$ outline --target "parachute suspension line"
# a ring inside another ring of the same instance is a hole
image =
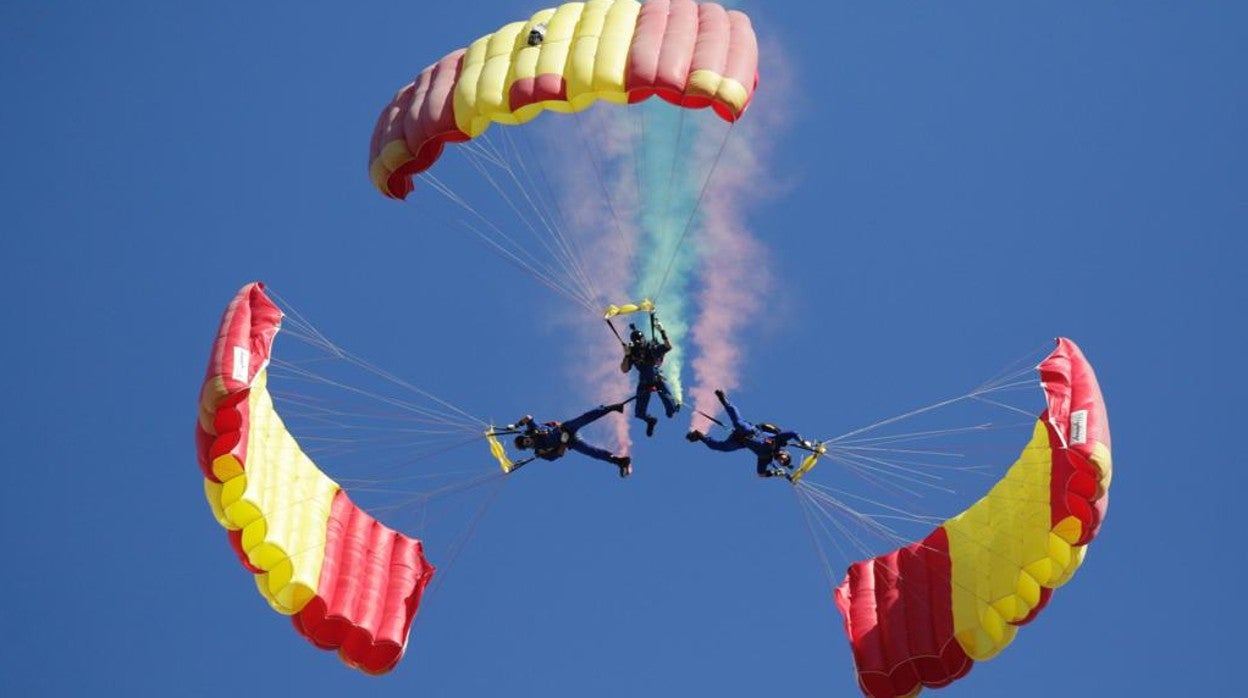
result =
[[[495,468],[482,474],[477,474],[472,478],[451,483],[438,488],[426,491],[406,491],[403,499],[395,503],[387,505],[369,507],[374,511],[386,511],[403,512],[419,507],[425,507],[433,501],[452,495],[463,493],[493,482],[505,477],[504,473],[498,472]],[[395,492],[402,491],[392,488],[383,488],[374,491],[389,492]],[[351,491],[355,492],[368,491],[367,488],[352,487]],[[423,514],[427,521],[420,522],[423,527],[428,525],[427,514]]]
[[[822,521],[817,522],[812,509],[814,505],[808,499],[809,495],[805,492],[806,483],[800,481],[794,489],[794,494],[798,501],[803,520],[816,553],[821,562],[822,568],[830,586],[834,589],[837,585],[836,573],[834,569],[816,528],[818,522],[820,528],[824,528]],[[842,559],[849,559],[845,552],[840,546],[836,538],[828,537]]]
[[[943,400],[891,417],[826,440],[821,443],[825,445],[839,444],[854,436],[893,424],[966,400],[978,400],[983,395],[1004,390],[1009,390],[1020,387],[1023,383],[1009,383],[1002,385],[994,386],[988,385],[976,388],[965,394]],[[1034,386],[1034,382],[1027,384]]]
[[[872,558],[875,554],[863,540],[849,528],[850,523],[839,520],[838,512],[850,521],[855,522],[866,530],[889,531],[888,527],[868,524],[871,518],[856,511],[828,494],[817,492],[804,479],[797,487],[799,498],[803,500],[803,508],[808,520],[808,527],[832,588],[837,588],[841,582],[826,555],[822,541],[826,539],[834,547],[844,561],[861,558]],[[891,541],[890,545],[906,545],[919,544],[920,548],[943,555],[943,551],[933,549],[916,541],[910,541],[893,534],[882,536],[887,541]],[[887,570],[899,579],[903,576],[899,568],[888,566],[885,558],[874,563]],[[925,612],[930,613],[934,610],[927,598],[916,598],[908,602],[922,605]],[[838,540],[838,533],[857,550],[859,554],[849,555]],[[963,584],[951,579],[951,584],[974,595],[976,591]]]
[[[523,196],[557,245],[558,255],[562,260],[565,272],[568,277],[579,284],[585,298],[593,304],[600,297],[589,274],[584,267],[582,253],[573,242],[573,237],[568,235],[566,225],[554,220],[547,212],[552,209],[563,220],[562,211],[556,198],[554,203],[541,200],[540,191],[534,178],[527,165],[528,159],[519,150],[510,130],[501,130],[502,137],[510,147],[513,156],[507,161],[516,163],[528,182],[527,187],[516,175],[511,165],[505,168],[513,183]],[[522,138],[531,153],[533,149],[530,141],[526,138]],[[544,167],[539,167],[537,171],[545,175]],[[535,161],[541,162],[538,158],[534,157]]]
[[[499,239],[493,237],[480,228],[467,221],[460,221],[461,225],[466,228],[503,258],[553,291],[592,311],[595,307],[571,289],[566,288],[555,279],[555,272],[543,269],[542,264],[532,257],[531,253],[525,252],[523,247],[510,238],[494,223],[479,211],[453,193],[453,191],[427,171],[420,175],[422,181],[468,212],[497,235]],[[516,252],[499,242],[500,238],[521,252]],[[528,255],[529,259],[525,259],[523,255]]]
[[[848,527],[847,522],[851,522],[864,532],[891,545],[908,542],[897,531],[873,517],[857,510],[838,498],[827,488],[812,487],[805,491],[811,501],[847,538],[853,542],[856,549],[865,556],[871,556],[871,546],[867,545],[861,536],[853,534]],[[836,515],[843,515],[847,521],[841,521]]]
[[[314,335],[321,341],[327,343],[319,346],[326,346],[331,348],[337,356],[360,369],[394,385],[409,391],[462,417],[465,421],[482,427],[488,426],[488,422],[472,415],[459,407],[381,369],[328,341],[317,331],[288,303],[270,288],[269,293],[280,302],[283,307],[290,309],[288,315],[298,320],[301,325],[307,328],[313,328]],[[408,404],[404,401],[393,401],[396,406],[403,407]],[[355,390],[368,396],[368,391]],[[293,336],[299,336],[297,332]]]
[[[603,199],[606,204],[616,233],[625,250],[628,248],[628,241],[623,229],[614,201],[606,182],[604,174],[605,167],[600,166],[594,148],[585,132],[584,125],[577,120],[577,130],[594,172],[596,179],[603,194]],[[627,122],[626,119],[621,118],[617,120]],[[640,190],[636,195],[640,198]],[[638,172],[635,166],[634,173]]]
[[[344,482],[348,479],[352,482],[367,485],[380,485],[390,483],[410,483],[444,478],[450,476],[461,476],[465,473],[463,466],[437,471],[432,471],[423,468],[419,473],[411,473],[410,470],[413,465],[475,442],[481,438],[477,435],[472,437],[442,444],[437,448],[407,457],[380,471],[380,475],[388,475],[384,479],[378,478],[364,479],[354,478],[344,478]],[[400,470],[407,471],[408,474],[398,477],[389,476]],[[378,491],[393,492],[399,491],[394,487],[387,487]],[[360,491],[353,486],[354,491]],[[421,493],[427,492],[421,489]]]
[[[659,210],[663,217],[667,218],[670,213],[673,186],[679,161],[680,149],[683,142],[686,122],[686,109],[678,109],[678,117],[677,138],[671,149],[671,160],[667,175],[667,181],[663,194],[664,198]]]
[[[275,358],[270,365],[287,372],[294,377],[331,387],[397,408],[405,413],[417,416],[417,421],[433,425],[439,425],[450,428],[452,433],[476,431],[476,426],[473,422],[455,419],[453,414],[437,411],[408,401],[385,395],[315,374],[302,367]],[[350,412],[336,412],[340,416],[349,416]],[[446,431],[425,431],[424,433],[449,433]],[[475,418],[468,416],[470,420]]]
[[[845,501],[835,499],[835,494],[847,500],[854,500],[880,509],[889,514],[866,514],[855,510],[855,515],[864,519],[894,519],[922,525],[939,525],[944,520],[941,516],[920,514],[908,511],[865,496],[820,483],[802,483],[809,485],[808,493],[813,496],[826,497],[847,510],[851,508]],[[889,537],[893,541],[905,541],[904,537],[895,534]]]
[[[462,551],[475,534],[486,512],[496,499],[505,481],[505,475],[496,473],[491,475],[489,479],[493,485],[483,502],[477,508],[464,530],[460,532],[448,547],[446,559],[440,562],[439,567],[440,574],[435,575],[426,594],[435,593],[446,579]],[[420,622],[420,617],[416,617],[414,624]]]
[[[503,162],[502,169],[507,175],[511,183],[525,200],[533,214],[547,231],[548,235],[543,236],[533,224],[531,219],[522,212],[520,207],[478,158],[479,150],[487,144],[497,149],[487,135],[479,139],[482,143],[469,143],[467,148],[461,148],[467,160],[488,183],[529,231],[531,236],[562,268],[561,278],[577,281],[575,275],[568,270],[575,264],[569,260],[571,256],[567,249],[552,248],[550,240],[560,241],[549,222],[520,181],[504,156],[495,159]],[[588,307],[593,308],[592,296],[582,287],[579,294],[582,303]],[[507,236],[496,226],[491,226],[506,240],[521,251],[526,249]],[[539,266],[544,266],[534,259],[533,263]],[[553,275],[553,270],[546,273]]]
[[[564,276],[579,285],[582,296],[593,306],[597,295],[581,263],[581,256],[566,234],[564,229],[546,213],[550,206],[534,198],[540,198],[535,181],[526,164],[526,159],[520,152],[510,130],[501,130],[501,137],[509,148],[510,156],[504,155],[504,161],[508,163],[504,170],[508,175],[513,185],[529,206],[535,218],[539,221],[549,237],[556,245],[552,248],[548,241],[541,238],[533,226],[529,225],[530,230],[546,250],[561,264]],[[528,181],[527,185],[517,176],[513,163],[518,166]]]
[[[554,269],[544,263],[525,246],[510,236],[498,225],[426,170],[420,177],[434,185],[435,189],[466,210],[493,232],[496,237],[492,237],[483,230],[470,224],[464,224],[482,240],[504,257],[551,288],[581,303],[575,292],[556,280],[563,277]],[[546,241],[537,234],[530,221],[519,210],[484,166],[483,161],[505,170],[507,166],[499,153],[486,151],[484,145],[489,142],[483,138],[481,143],[471,142],[456,150],[474,170],[494,188],[500,198],[504,200],[527,226],[539,244],[546,245]]]
[[[442,412],[405,400],[384,395],[336,380],[314,374],[301,367],[291,365],[281,360],[275,360],[272,364],[294,374],[343,391],[372,399],[426,419],[429,423],[445,425],[460,431],[475,431],[481,426],[486,426],[487,422],[471,415],[443,400],[373,367],[363,361],[347,356],[343,360],[397,386],[415,393],[448,411]]]
[[[725,134],[721,140],[711,166],[702,183],[698,196],[690,210],[687,218],[677,242],[673,248],[658,288],[649,296],[657,302],[663,291],[671,274],[678,252],[682,247],[695,219],[724,152],[729,139],[734,129],[735,123],[725,130]]]

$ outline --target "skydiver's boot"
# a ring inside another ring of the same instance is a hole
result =
[[[615,412],[622,413],[624,409],[626,403],[621,402],[605,406],[607,410]]]
[[[645,418],[647,426],[646,427],[646,437],[652,437],[656,426],[658,421],[657,417],[649,416]]]
[[[627,478],[632,474],[631,461],[631,457],[627,456],[611,456],[611,462],[619,467],[619,478]]]
[[[690,430],[686,435],[686,439],[691,442],[695,442],[700,441],[704,438],[704,434],[697,430]]]
[[[721,389],[716,389],[714,392],[715,395],[722,404],[727,405],[727,403],[724,391]]]

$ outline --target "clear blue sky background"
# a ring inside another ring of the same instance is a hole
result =
[[[228,692],[429,696],[855,695],[850,656],[829,592],[790,493],[755,480],[748,457],[730,461],[688,448],[673,425],[637,447],[638,474],[628,482],[564,461],[508,484],[441,590],[424,607],[404,663],[385,679],[364,678],[301,640],[259,598],[204,505],[190,430],[206,352],[223,305],[243,282],[265,279],[339,341],[382,366],[490,415],[573,408],[554,359],[525,375],[525,360],[559,341],[551,329],[489,309],[556,308],[562,302],[464,237],[420,229],[411,208],[379,198],[365,176],[366,145],[378,110],[398,86],[443,53],[538,7],[519,0],[473,2],[99,3],[11,0],[0,5],[0,234],[5,492],[0,531],[7,560],[0,590],[7,649],[0,656],[2,695],[222,695]],[[1002,657],[980,666],[946,695],[1209,695],[1233,689],[1245,615],[1237,590],[1245,574],[1242,535],[1245,260],[1248,219],[1246,7],[1241,3],[770,2],[747,5],[760,37],[785,45],[796,80],[787,95],[768,90],[766,61],[758,101],[794,104],[791,130],[775,138],[776,171],[792,186],[754,219],[755,233],[772,247],[782,286],[768,304],[781,321],[739,338],[749,357],[741,399],[767,405],[776,418],[835,432],[963,390],[1058,333],[1078,340],[1098,370],[1111,413],[1116,469],[1110,516],[1081,573]]]

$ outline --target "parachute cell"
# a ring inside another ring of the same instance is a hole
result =
[[[1059,339],[1055,350],[1038,366],[1048,408],[1038,418],[1031,440],[1003,478],[986,495],[967,510],[945,522],[922,541],[853,565],[835,592],[836,605],[844,617],[862,690],[873,698],[913,696],[924,687],[942,687],[966,674],[975,661],[993,657],[1011,642],[1019,626],[1033,619],[1047,602],[1053,590],[1069,580],[1083,560],[1087,544],[1095,537],[1105,512],[1112,468],[1109,428],[1105,407],[1094,373],[1078,347],[1068,339]]]
[[[735,121],[746,110],[757,83],[758,44],[747,15],[712,3],[697,3],[692,0],[654,0],[642,4],[632,0],[592,0],[540,11],[524,22],[513,22],[432,64],[399,91],[379,117],[370,146],[369,167],[373,184],[386,196],[403,199],[412,189],[411,177],[429,168],[439,158],[445,144],[466,141],[483,133],[491,123],[522,124],[542,111],[577,112],[600,100],[618,103],[636,103],[654,96],[687,109],[711,107],[724,120]],[[540,26],[546,27],[541,41],[532,43],[528,36]]]
[[[282,315],[258,283],[243,287],[226,310],[212,351],[201,395],[196,437],[199,461],[205,477],[205,492],[215,517],[228,530],[230,543],[246,568],[254,574],[259,591],[276,611],[291,616],[296,630],[320,648],[337,651],[346,664],[374,674],[390,671],[402,656],[421,596],[435,569],[424,557],[422,542],[388,528],[354,505],[343,490],[306,456],[277,413],[266,384],[273,340],[280,329]]]

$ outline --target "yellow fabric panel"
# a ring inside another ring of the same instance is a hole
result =
[[[1112,456],[1108,447],[1104,444],[1100,442],[1095,442],[1093,446],[1093,452],[1090,457],[1091,462],[1098,468],[1099,474],[1100,492],[1103,493],[1109,489],[1112,479]]]
[[[460,76],[456,86],[454,106],[457,128],[474,138],[482,134],[495,117],[506,118],[510,115],[506,90],[512,54],[521,40],[521,32],[527,35],[528,22],[512,22],[494,33],[474,41],[469,47],[462,60]]]
[[[565,3],[557,8],[538,11],[526,22],[515,22],[472,43],[464,55],[454,97],[455,126],[471,137],[478,137],[494,122],[512,125],[525,123],[545,110],[571,112],[583,110],[599,99],[620,103],[628,102],[624,87],[628,53],[640,8],[636,0],[592,0],[587,3]],[[524,105],[512,110],[510,100],[512,86],[518,80],[535,78],[539,75],[561,75],[566,83],[567,101],[550,100]],[[547,24],[544,41],[536,46],[527,46],[528,33],[539,23]]]
[[[400,167],[414,158],[404,140],[398,139],[390,142],[385,145],[378,156],[370,166],[370,179],[379,190],[385,191],[389,176]]]
[[[1050,498],[1051,451],[1045,424],[1038,420],[1032,438],[1016,462],[988,494],[963,513],[945,523],[952,562],[952,582],[954,633],[968,655],[977,661],[991,658],[1009,644],[1018,628],[1009,624],[1024,619],[1039,602],[1041,586],[1053,588],[1069,578],[1082,556],[1052,530]]]
[[[207,380],[201,390],[198,419],[201,427],[209,434],[215,434],[214,423],[217,405],[228,393],[222,376],[216,375]]]
[[[232,529],[231,525],[226,517],[221,504],[221,497],[222,485],[209,479],[205,478],[204,483],[204,492],[214,516],[220,525],[228,529]]]
[[[578,112],[599,99],[617,103],[627,103],[625,87],[628,54],[642,4],[631,0],[618,0],[612,4],[609,0],[594,0],[587,3],[580,28],[574,41],[573,56],[566,74],[568,98]]]
[[[695,70],[690,75],[690,93],[703,95],[725,103],[731,106],[734,112],[739,113],[743,110],[749,98],[749,92],[746,87],[737,81],[710,70]]]
[[[257,576],[257,586],[274,609],[286,614],[297,613],[316,593],[325,545],[326,525],[339,486],[327,476],[303,453],[278,416],[266,387],[267,370],[257,375],[250,393],[245,471],[215,487],[206,486],[207,495],[218,498],[212,505],[227,528],[242,529],[242,546],[252,565],[267,572]]]

